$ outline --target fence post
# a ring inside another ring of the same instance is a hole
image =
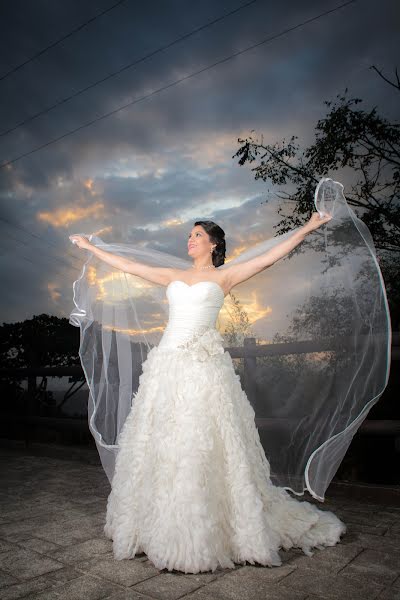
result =
[[[25,439],[25,447],[29,447],[30,437],[30,428],[33,421],[28,418],[34,415],[35,407],[36,383],[36,375],[28,375],[28,383],[26,400],[25,407],[24,431]]]
[[[25,422],[25,447],[29,446],[31,434],[30,428],[33,426],[33,419],[28,418],[35,415],[38,402],[36,402],[37,380],[37,374],[31,373],[28,377],[27,398],[25,414],[26,415]],[[36,349],[33,347],[28,348],[28,367],[38,367],[38,358]]]

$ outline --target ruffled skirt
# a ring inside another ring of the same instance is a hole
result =
[[[301,548],[305,554],[312,555],[311,548],[335,545],[346,530],[345,524],[332,512],[319,509],[310,502],[296,500],[285,489],[273,485],[270,479],[270,466],[263,449],[255,422],[255,412],[242,388],[229,353],[224,351],[219,333],[210,329],[186,345],[173,349],[153,347],[142,366],[138,390],[118,440],[120,446],[108,501],[104,533],[113,543],[113,553],[116,560],[132,558],[143,551],[157,568],[194,573],[230,567],[246,563],[276,566],[283,564],[278,549]]]

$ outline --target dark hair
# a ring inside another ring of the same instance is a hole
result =
[[[215,267],[221,266],[225,261],[226,246],[225,241],[225,233],[222,228],[212,221],[197,221],[193,224],[202,226],[207,233],[210,237],[211,242],[217,246],[213,249],[212,256],[212,261]]]

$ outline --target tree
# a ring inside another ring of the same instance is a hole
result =
[[[71,326],[66,318],[60,318],[45,314],[41,314],[22,322],[10,323],[4,323],[0,328],[0,347],[1,367],[6,368],[36,366],[68,366],[79,364],[78,350],[79,346],[79,332],[77,328]]]
[[[243,345],[244,338],[253,335],[251,331],[251,326],[248,315],[245,310],[240,304],[235,294],[231,291],[229,294],[231,301],[229,305],[230,309],[226,308],[230,319],[226,326],[222,335],[223,335],[225,343],[230,346],[238,346]]]
[[[237,140],[242,145],[233,157],[239,157],[239,165],[259,160],[259,164],[252,168],[256,178],[271,182],[276,185],[294,185],[296,190],[292,193],[280,189],[276,194],[283,201],[277,212],[283,217],[275,227],[279,234],[301,225],[309,218],[314,210],[313,193],[316,184],[322,176],[332,176],[332,172],[351,170],[354,180],[346,191],[346,197],[349,204],[370,229],[379,258],[387,289],[393,318],[399,323],[400,272],[400,122],[391,123],[378,114],[376,107],[367,112],[356,106],[363,101],[359,98],[346,98],[348,88],[343,95],[337,95],[337,102],[324,101],[330,110],[326,117],[317,122],[315,142],[302,152],[296,141],[299,137],[291,136],[289,143],[285,141],[267,144],[252,137]],[[382,75],[376,67],[371,66],[396,92],[400,92],[400,81],[396,68],[396,81],[391,81]]]
[[[243,346],[245,337],[255,337],[251,329],[251,324],[247,312],[241,305],[235,294],[231,291],[229,294],[230,302],[225,304],[225,309],[227,312],[229,319],[224,329],[221,333],[225,346]],[[235,358],[233,360],[236,372],[243,378],[244,376],[244,358]]]

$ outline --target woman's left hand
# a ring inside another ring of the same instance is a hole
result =
[[[306,232],[310,232],[318,228],[332,219],[332,215],[326,215],[320,216],[320,212],[314,212],[309,220],[304,226],[304,228],[308,231]]]
[[[80,248],[87,249],[91,249],[92,245],[86,237],[78,234],[74,234],[68,237],[73,244],[75,244]]]

